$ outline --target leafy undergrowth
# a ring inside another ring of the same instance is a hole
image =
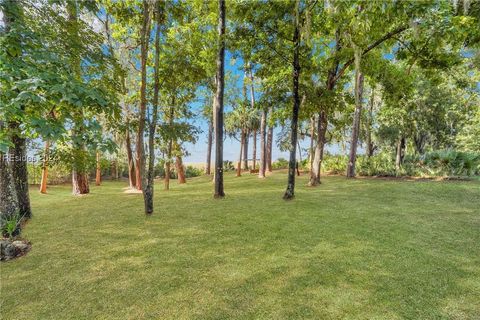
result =
[[[480,181],[409,181],[370,179],[347,180],[342,177],[326,177],[318,188],[306,188],[307,176],[297,179],[296,199],[287,203],[281,199],[286,181],[285,173],[276,173],[264,180],[249,175],[238,178],[228,173],[225,184],[226,199],[212,200],[212,183],[208,177],[193,178],[186,186],[173,183],[170,192],[163,191],[161,183],[157,184],[154,215],[150,217],[143,216],[141,195],[124,193],[120,182],[109,182],[99,187],[92,186],[90,196],[73,198],[67,186],[52,187],[46,196],[31,192],[35,216],[23,233],[34,245],[28,255],[1,265],[1,315],[3,319],[331,319],[478,319],[480,309]]]

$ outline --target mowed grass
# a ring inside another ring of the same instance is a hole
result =
[[[1,264],[1,319],[480,319],[480,181],[460,182],[408,181],[372,179],[347,180],[343,177],[326,177],[318,188],[306,188],[307,176],[297,179],[296,199],[287,203],[281,199],[286,181],[285,173],[275,173],[263,181],[250,174],[237,179],[229,173],[225,180],[226,199],[212,199],[212,184],[209,177],[192,178],[186,185],[177,185],[174,180],[168,193],[159,181],[155,196],[155,213],[150,217],[144,217],[142,195],[123,193],[124,182],[106,182],[100,187],[92,186],[90,196],[72,197],[68,186],[50,187],[48,196],[31,191],[34,216],[23,235],[33,243],[33,249],[27,256]]]

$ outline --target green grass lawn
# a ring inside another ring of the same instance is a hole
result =
[[[163,191],[161,183],[157,185],[154,216],[143,216],[142,195],[122,193],[126,183],[107,182],[100,187],[92,186],[90,196],[71,197],[69,186],[50,187],[48,196],[31,191],[34,216],[23,235],[33,243],[33,249],[27,256],[1,264],[1,319],[341,319],[480,319],[480,181],[463,182],[403,181],[372,179],[347,180],[342,177],[326,177],[319,188],[306,188],[307,176],[297,179],[296,200],[288,202],[281,200],[287,179],[284,173],[276,173],[263,181],[252,175],[238,178],[228,174],[225,181],[226,199],[214,200],[211,195],[213,187],[208,177],[193,178],[186,186],[173,183],[170,192]]]

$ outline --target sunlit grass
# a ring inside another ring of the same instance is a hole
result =
[[[155,198],[155,214],[149,218],[143,215],[142,195],[123,193],[124,183],[105,182],[101,187],[93,187],[90,196],[72,198],[69,186],[51,187],[47,196],[31,191],[35,217],[28,225],[23,235],[33,243],[33,249],[27,256],[1,265],[1,319],[305,319],[478,319],[480,309],[480,181],[458,182],[395,181],[371,179],[346,180],[342,177],[327,177],[319,188],[306,188],[306,176],[301,176],[297,183],[296,200],[289,202],[281,200],[287,176],[282,173],[276,173],[264,180],[248,175],[238,178],[227,174],[225,186],[227,197],[221,200],[212,199],[212,184],[208,177],[193,178],[187,185],[172,184],[172,189],[166,193],[158,182]]]

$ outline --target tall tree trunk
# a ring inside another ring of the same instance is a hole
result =
[[[360,127],[361,116],[362,108],[362,98],[364,75],[358,70],[356,72],[355,89],[355,96],[356,104],[353,124],[352,131],[351,143],[350,148],[349,160],[347,168],[347,177],[351,178],[355,177],[355,170],[356,158],[357,154],[356,154],[358,142]]]
[[[309,186],[315,186],[321,183],[321,165],[323,158],[324,149],[325,143],[325,138],[327,126],[327,118],[326,111],[322,110],[319,115],[317,123],[317,130],[316,143],[313,162],[312,169],[310,176]]]
[[[72,131],[73,150],[75,161],[73,161],[72,176],[72,191],[73,195],[80,195],[89,193],[88,169],[84,160],[86,153],[87,153],[84,138],[83,138],[85,129],[84,124],[84,119],[83,108],[74,112],[74,123]],[[78,22],[78,4],[74,1],[69,1],[67,4],[67,11],[68,17],[70,38],[74,43],[79,41],[79,32],[80,26]],[[80,82],[82,77],[81,70],[81,62],[78,56],[71,56],[71,63],[74,75]],[[75,48],[67,48],[67,50],[75,50]]]
[[[310,142],[309,155],[310,171],[310,175],[312,174],[313,168],[314,155],[315,149],[314,150],[315,143],[314,145],[315,139],[315,116],[316,115],[312,116],[310,123]]]
[[[347,170],[346,174],[347,178],[351,178],[355,177],[355,167],[356,161],[358,140],[359,136],[361,116],[362,110],[362,102],[363,86],[364,78],[363,74],[361,70],[361,65],[362,49],[359,47],[352,41],[352,45],[354,49],[355,77],[355,110],[353,122],[350,149],[349,160],[347,166]]]
[[[21,132],[20,124],[17,120],[13,120],[8,123],[9,133],[11,137],[12,146],[9,151],[10,161],[3,159],[4,154],[0,153],[2,163],[1,166],[10,166],[10,168],[0,168],[2,172],[0,182],[0,192],[3,193],[0,198],[4,198],[0,201],[12,201],[12,204],[4,203],[0,204],[0,211],[8,216],[17,212],[10,212],[14,209],[19,211],[20,215],[27,219],[31,217],[31,212],[28,188],[28,177],[26,153],[26,141]],[[6,35],[10,36],[10,45],[15,45],[19,50],[18,52],[14,50],[7,50],[8,59],[14,60],[18,60],[21,53],[21,39],[15,34],[11,36],[12,29],[19,34],[20,30],[16,29],[22,26],[23,9],[19,1],[5,0],[0,5],[3,15],[4,30]],[[20,110],[17,110],[20,116],[25,110],[25,106],[21,106]],[[3,130],[4,123],[0,119],[0,126]],[[13,89],[18,93],[18,89]],[[15,193],[14,197],[11,193]]]
[[[242,152],[244,148],[245,140],[245,131],[243,128],[241,132],[240,148],[239,157],[237,165],[237,171],[236,176],[239,177],[241,176],[242,155]]]
[[[183,164],[182,157],[179,155],[177,155],[176,158],[176,166],[178,182],[180,184],[185,184],[186,182],[185,169]]]
[[[319,113],[317,124],[317,138],[315,150],[314,161],[310,177],[309,186],[315,186],[321,183],[321,164],[323,160],[323,155],[326,141],[325,137],[328,126],[328,109],[322,108]],[[336,83],[336,79],[338,71],[339,66],[339,62],[338,58],[335,58],[332,67],[328,71],[326,85],[326,91],[332,94]],[[341,34],[340,29],[337,28],[335,34],[336,40],[335,49],[334,53],[338,53],[341,49]]]
[[[11,167],[8,161],[11,155],[0,152],[0,223],[3,231],[3,225],[4,221],[9,219],[14,216],[19,212],[19,208],[18,204],[17,193],[15,189],[15,185],[13,177],[11,171]],[[0,119],[0,130],[4,130],[4,122]]]
[[[243,152],[243,167],[246,171],[247,170],[249,169],[248,158],[248,149],[250,134],[249,129],[246,129],[245,132],[245,136]]]
[[[136,182],[138,190],[142,190],[144,186],[147,182],[145,172],[145,161],[144,138],[145,124],[147,101],[146,93],[147,79],[147,64],[149,43],[150,31],[150,25],[149,2],[148,0],[143,0],[143,16],[142,27],[140,33],[140,42],[141,50],[140,52],[141,68],[140,104],[136,145],[136,156],[135,160],[136,164]]]
[[[169,190],[169,186],[171,170],[171,163],[173,147],[173,140],[174,139],[170,138],[167,148],[167,158],[165,162],[165,173],[164,188],[165,190]],[[175,103],[175,96],[172,96],[172,105],[169,110],[170,112],[168,120],[168,125],[169,123],[170,130],[173,130],[174,107]]]
[[[20,215],[27,219],[31,218],[32,213],[31,210],[28,185],[28,173],[27,162],[26,143],[26,139],[20,135],[20,123],[16,122],[10,122],[9,129],[12,136],[12,147],[10,147],[10,153],[12,157],[12,161],[10,161],[11,170],[16,192]]]
[[[40,193],[46,194],[47,192],[48,171],[49,162],[49,155],[50,141],[46,139],[44,149],[42,165],[41,178],[40,189]]]
[[[100,154],[97,150],[96,155],[96,186],[100,186],[101,184],[101,175],[100,158]]]
[[[214,198],[223,198],[225,195],[224,191],[223,170],[223,138],[224,116],[223,112],[224,108],[224,71],[225,49],[225,0],[218,0],[219,15],[218,22],[218,41],[219,43],[216,63],[217,67],[216,79],[217,84],[215,102],[215,144],[216,148],[215,171],[215,175]]]
[[[267,152],[266,161],[267,171],[270,172],[272,172],[272,158],[273,138],[273,126],[269,126],[268,132],[267,135],[267,145],[266,150],[267,148],[266,154]],[[271,115],[271,110],[270,113]]]
[[[373,157],[374,148],[372,140],[372,132],[371,134],[373,119],[374,97],[375,99],[374,91],[374,87],[372,87],[371,92],[370,101],[366,126],[366,154],[369,159],[372,155]]]
[[[259,173],[258,177],[261,178],[265,178],[266,166],[266,129],[267,111],[263,110],[261,112],[260,139],[260,162]]]
[[[145,214],[149,215],[153,213],[154,205],[153,201],[154,193],[154,174],[155,148],[154,141],[158,115],[159,86],[160,88],[159,75],[160,49],[160,26],[162,22],[161,3],[160,1],[155,1],[155,16],[156,20],[155,37],[155,47],[154,70],[154,92],[152,104],[152,118],[149,124],[148,147],[149,151],[146,184],[143,190]]]
[[[292,74],[293,86],[293,105],[291,123],[291,131],[290,154],[288,176],[287,188],[283,197],[286,200],[294,198],[295,179],[296,159],[296,151],[298,128],[298,118],[300,106],[299,86],[300,68],[300,53],[299,49],[300,43],[300,14],[299,10],[300,2],[301,1],[297,0],[295,6],[294,32],[293,41],[294,48],[293,55],[293,70]]]
[[[205,170],[205,174],[210,175],[211,173],[211,156],[212,152],[213,136],[213,126],[212,121],[209,121],[208,135],[207,148],[207,156]]]
[[[133,151],[132,151],[130,134],[129,123],[127,119],[126,140],[126,147],[127,155],[128,167],[129,183],[129,187],[132,189],[136,188],[136,173],[133,155]]]
[[[252,169],[255,170],[256,168],[256,160],[257,142],[257,131],[255,128],[253,131],[253,138],[252,136],[253,141],[252,158]]]

